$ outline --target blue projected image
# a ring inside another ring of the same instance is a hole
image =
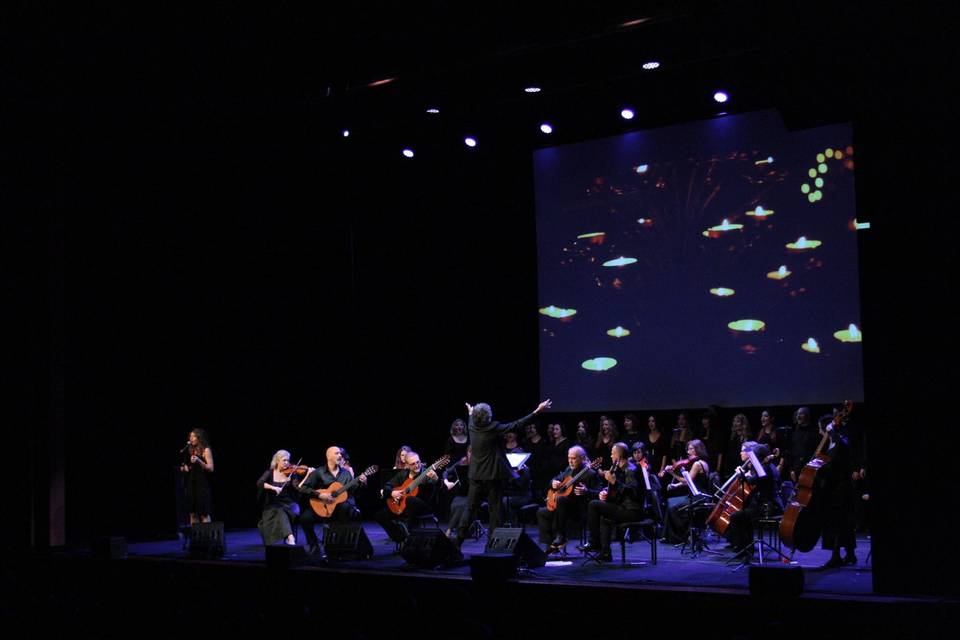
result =
[[[863,400],[862,361],[852,137],[849,124],[788,132],[776,112],[763,111],[539,150],[534,155],[539,263],[540,391],[554,399],[555,410],[580,411],[831,403],[842,399]]]

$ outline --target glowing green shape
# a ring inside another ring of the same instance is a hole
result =
[[[576,239],[585,239],[602,236],[606,235],[605,232],[592,232],[594,233],[589,233],[578,235]]]
[[[813,168],[809,169],[808,174],[810,178],[813,178],[817,177],[817,173],[816,169],[811,169]]]
[[[538,310],[540,314],[553,318],[561,319],[570,317],[576,314],[578,310],[572,309],[558,308],[553,305]]]
[[[620,326],[614,328],[607,331],[607,335],[617,338],[625,337],[630,335],[631,333],[630,331]]]
[[[717,288],[711,288],[710,293],[716,296],[721,297],[727,297],[735,295],[735,290],[729,288],[719,287]]]
[[[760,331],[764,329],[766,325],[764,321],[753,319],[744,319],[728,323],[728,328],[729,328],[735,331],[746,331],[744,332]]]
[[[801,187],[801,192],[805,194],[811,193],[810,192],[811,188],[809,184],[803,184]]]
[[[821,163],[820,165],[819,163],[818,169],[819,173],[823,174],[827,173],[828,169],[827,165],[825,163]]]
[[[823,187],[824,183],[823,179],[819,177],[814,181],[815,185],[818,189]]]
[[[582,368],[592,371],[606,371],[617,365],[617,360],[607,357],[596,357],[598,358],[588,359],[581,364]]]

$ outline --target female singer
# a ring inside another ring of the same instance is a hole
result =
[[[659,474],[662,469],[666,466],[666,462],[669,449],[668,441],[663,435],[657,423],[656,417],[650,414],[647,421],[648,427],[648,433],[645,439],[645,445],[647,456],[651,466],[651,471]]]
[[[299,519],[300,509],[297,501],[299,494],[294,486],[300,480],[295,478],[298,470],[290,466],[290,453],[285,450],[279,450],[273,455],[269,469],[257,480],[258,497],[263,509],[258,526],[264,545],[270,545],[282,540],[288,545],[296,545],[293,529],[293,524]]]
[[[593,452],[596,457],[603,457],[602,467],[609,467],[612,463],[611,450],[614,444],[618,442],[619,434],[616,424],[612,419],[604,417],[601,423],[600,429],[593,447]]]
[[[185,461],[181,466],[181,471],[186,474],[185,487],[186,508],[188,512],[191,526],[200,522],[207,523],[211,522],[211,489],[207,474],[214,472],[214,461],[206,432],[200,428],[196,428],[190,431],[188,438],[188,447],[189,461]]]

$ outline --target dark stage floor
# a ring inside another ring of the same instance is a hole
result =
[[[729,562],[733,554],[723,549],[725,541],[709,534],[706,543],[722,555],[701,554],[694,558],[673,545],[659,544],[657,565],[650,564],[650,544],[640,541],[627,545],[626,564],[621,563],[618,543],[613,546],[614,562],[601,565],[594,562],[587,562],[576,549],[576,541],[568,544],[569,555],[561,560],[551,559],[546,566],[521,574],[520,580],[574,583],[601,583],[607,585],[641,585],[744,590],[748,588],[748,571],[746,567],[736,570],[737,564]],[[828,570],[818,570],[829,559],[829,553],[818,548],[808,553],[797,553],[792,562],[804,568],[805,592],[850,596],[870,595],[873,589],[870,562],[870,539],[861,535],[857,549],[858,565]],[[364,523],[364,529],[375,551],[372,559],[361,561],[341,560],[328,565],[335,568],[378,572],[399,573],[424,570],[409,566],[402,556],[395,552],[395,546],[376,523]],[[256,529],[228,530],[225,535],[226,551],[221,561],[225,563],[265,563],[265,550]],[[129,557],[190,559],[178,540],[165,541],[133,543],[129,544]],[[470,578],[470,566],[463,565],[450,568],[439,568],[427,572],[440,576]],[[484,543],[469,538],[462,548],[465,557],[484,553]],[[767,565],[784,563],[772,552],[768,552]],[[314,563],[303,570],[328,568]]]

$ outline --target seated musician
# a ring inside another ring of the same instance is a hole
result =
[[[704,494],[709,493],[709,467],[705,459],[707,455],[706,449],[701,440],[695,439],[689,442],[686,449],[688,455],[687,459],[665,467],[661,473],[671,475],[673,480],[666,487],[668,492],[673,495],[667,499],[667,516],[665,526],[664,542],[679,543],[684,541],[687,537],[690,521],[690,513],[687,507],[690,503],[690,489],[682,475],[683,470],[687,471],[691,480],[698,490]]]
[[[262,506],[262,514],[257,526],[265,545],[272,545],[282,540],[288,545],[296,545],[293,524],[299,519],[300,509],[298,502],[299,494],[295,486],[300,481],[290,463],[290,453],[285,450],[279,450],[273,455],[269,469],[257,480],[258,500]]]
[[[771,455],[767,446],[754,441],[746,441],[742,446],[740,456],[743,465],[736,471],[752,488],[740,510],[731,514],[726,534],[727,539],[732,547],[740,553],[751,554],[753,549],[749,547],[752,539],[753,522],[759,518],[783,514],[783,507],[779,490],[780,480],[776,467],[767,458]],[[746,464],[750,458],[749,452],[754,453],[765,474],[762,478],[751,464]]]
[[[642,480],[638,482],[637,476],[638,470],[631,460],[627,445],[622,442],[616,442],[611,449],[612,468],[602,474],[607,485],[599,492],[598,499],[589,502],[587,513],[589,541],[578,548],[583,552],[599,551],[598,559],[605,562],[611,561],[610,541],[612,528],[612,523],[635,521],[643,518],[646,488]]]
[[[562,550],[567,541],[567,531],[568,523],[585,519],[588,503],[598,495],[600,482],[598,474],[592,469],[587,469],[569,495],[557,497],[556,510],[550,511],[546,506],[539,509],[537,515],[539,530],[539,541],[550,553]],[[564,480],[580,473],[588,465],[587,454],[584,448],[578,445],[568,449],[568,467],[552,479],[550,486],[551,490],[558,490]]]
[[[431,513],[432,509],[427,501],[420,496],[406,495],[405,499],[406,505],[401,514],[394,514],[386,505],[374,515],[374,519],[381,525],[391,540],[399,544],[403,543],[414,523],[417,516]],[[384,484],[384,498],[400,500],[405,497],[400,487],[408,480],[415,480],[424,472],[419,454],[413,451],[405,453],[405,468],[398,471]],[[425,471],[427,477],[425,483],[435,483],[438,479],[438,475],[434,470]]]
[[[322,492],[335,482],[344,486],[353,480],[353,474],[343,466],[342,448],[332,445],[326,451],[326,466],[319,468],[311,468],[297,487],[302,496],[316,497],[325,501],[334,502],[335,500]],[[308,506],[301,509],[300,523],[303,527],[308,546],[308,553],[312,555],[320,552],[320,546],[314,528],[315,524],[332,520],[342,522],[360,519],[360,513],[355,505],[353,493],[355,489],[348,491],[347,501],[337,504],[330,518],[323,518]],[[366,476],[360,475],[359,480],[360,484],[366,484]]]
[[[663,508],[661,503],[654,504],[654,501],[662,500],[662,494],[660,481],[656,474],[650,471],[650,463],[646,456],[646,447],[643,441],[636,441],[631,447],[632,460],[637,468],[636,472],[638,483],[642,484],[644,489],[647,489],[647,481],[650,483],[646,502],[644,507],[648,514],[658,522],[662,519]],[[648,480],[644,480],[643,467],[648,468],[647,479]]]

